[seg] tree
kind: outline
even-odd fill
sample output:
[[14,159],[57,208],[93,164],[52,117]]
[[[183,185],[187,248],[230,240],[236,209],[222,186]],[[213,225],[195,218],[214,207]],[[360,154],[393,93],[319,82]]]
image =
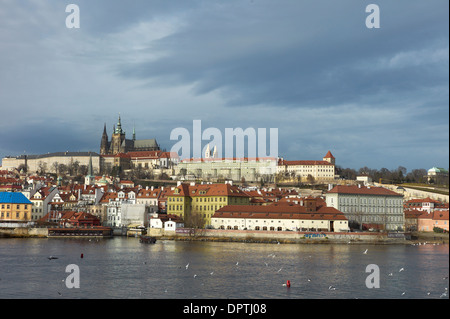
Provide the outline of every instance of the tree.
[[314,184],[315,182],[315,178],[310,174],[308,174],[307,178],[307,182],[310,184]]
[[57,176],[58,173],[59,163],[57,162],[53,162],[51,166]]

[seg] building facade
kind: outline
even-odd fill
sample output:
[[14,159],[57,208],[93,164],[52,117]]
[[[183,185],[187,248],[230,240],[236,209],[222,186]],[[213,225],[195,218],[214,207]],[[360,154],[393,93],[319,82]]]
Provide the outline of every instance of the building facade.
[[201,158],[199,159],[192,159],[182,160],[176,167],[175,174],[181,177],[187,176],[192,179],[208,181],[227,180],[240,181],[243,179],[248,182],[264,180],[266,182],[273,182],[277,169],[277,158],[240,158]]
[[337,232],[344,232],[348,231],[348,221],[343,213],[334,208],[323,205],[317,205],[316,199],[304,200],[301,205],[272,204],[265,206],[227,206],[219,209],[212,217],[212,226],[217,229],[244,230],[281,231],[314,231]]
[[20,167],[26,167],[27,173],[46,172],[55,173],[59,171],[59,165],[64,165],[67,167],[77,167],[84,166],[88,167],[90,163],[90,159],[92,158],[92,165],[94,172],[98,173],[100,170],[100,155],[93,152],[70,152],[58,152],[39,155],[24,155],[13,157],[8,156],[2,159],[2,169],[12,170],[17,169]]
[[197,226],[207,226],[211,225],[211,216],[219,209],[228,205],[248,205],[250,202],[250,196],[241,190],[236,186],[231,185],[230,183],[218,184],[193,184],[182,183],[167,194],[167,214],[177,215],[183,219],[187,225],[194,224]]
[[32,205],[31,201],[26,198],[22,193],[16,192],[0,192],[0,223],[12,223],[10,222],[18,223],[22,223],[31,221],[31,215]]
[[295,178],[303,182],[317,181],[318,182],[329,182],[335,180],[335,158],[330,151],[324,156],[322,160],[306,160],[290,161],[282,159],[278,161],[277,173],[284,176],[288,176],[295,179]]
[[381,187],[367,187],[359,185],[355,185],[347,186],[339,185],[332,188],[326,195],[326,202],[327,206],[335,208],[344,213],[348,219],[350,224],[353,222],[361,227],[374,228],[388,230],[403,230],[405,226],[403,207],[403,195],[397,193]]

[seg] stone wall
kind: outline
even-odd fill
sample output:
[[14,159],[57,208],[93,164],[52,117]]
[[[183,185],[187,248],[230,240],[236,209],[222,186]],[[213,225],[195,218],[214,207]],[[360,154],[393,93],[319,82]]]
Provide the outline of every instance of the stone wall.
[[230,230],[206,229],[196,230],[195,234],[189,234],[188,229],[179,229],[175,232],[167,232],[162,229],[150,229],[149,236],[162,237],[172,239],[195,239],[195,238],[208,240],[241,241],[282,242],[346,242],[394,242],[405,241],[405,238],[388,238],[387,233],[377,233],[363,232],[359,233],[351,232],[306,232],[284,231],[261,231],[239,230]]

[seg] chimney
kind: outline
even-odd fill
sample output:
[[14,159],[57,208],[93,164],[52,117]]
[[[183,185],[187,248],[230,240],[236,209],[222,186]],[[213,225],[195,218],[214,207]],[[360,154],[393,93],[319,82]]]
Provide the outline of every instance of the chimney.
[[328,184],[328,191],[329,191],[333,188],[333,184]]

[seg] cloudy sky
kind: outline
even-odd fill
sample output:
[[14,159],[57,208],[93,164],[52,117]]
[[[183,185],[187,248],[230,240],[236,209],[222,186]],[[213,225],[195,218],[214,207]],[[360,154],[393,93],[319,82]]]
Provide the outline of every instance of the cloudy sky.
[[[449,2],[445,0],[396,1],[255,0],[84,0],[62,1],[0,0],[0,156],[43,153],[59,151],[99,151],[101,133],[106,122],[109,137],[120,113],[128,139],[135,126],[138,139],[156,138],[163,148],[169,149],[177,142],[169,140],[171,131],[180,126],[192,132],[193,120],[202,120],[202,129],[216,127],[222,131],[226,128],[279,128],[278,154],[288,160],[319,160],[331,149],[338,165],[357,169],[362,167],[394,169],[401,165],[410,170],[416,168],[449,167]],[[366,6],[375,2],[380,8],[380,28],[366,28]],[[80,10],[80,28],[66,28],[66,5],[76,3]]]

